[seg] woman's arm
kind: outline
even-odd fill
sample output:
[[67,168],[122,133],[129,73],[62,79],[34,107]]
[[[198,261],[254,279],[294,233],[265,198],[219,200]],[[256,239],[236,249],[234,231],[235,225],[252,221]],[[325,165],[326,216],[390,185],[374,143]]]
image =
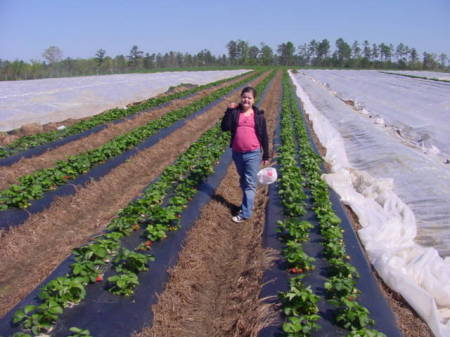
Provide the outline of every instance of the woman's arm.
[[229,106],[225,112],[224,116],[222,119],[221,123],[221,127],[222,131],[231,131],[232,125],[233,111],[232,107],[231,109]]
[[265,116],[262,116],[261,121],[261,144],[263,151],[263,155],[262,160],[264,165],[266,165],[268,163],[269,157],[269,148],[268,144],[269,144],[267,129],[266,125],[266,121],[264,117]]

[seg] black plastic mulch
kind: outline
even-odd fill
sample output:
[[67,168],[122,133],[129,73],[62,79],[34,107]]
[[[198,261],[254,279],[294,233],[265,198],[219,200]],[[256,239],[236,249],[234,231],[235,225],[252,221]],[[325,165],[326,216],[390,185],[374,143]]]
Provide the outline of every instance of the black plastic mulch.
[[[356,235],[339,199],[335,192],[329,189],[330,199],[333,204],[333,208],[337,215],[342,221],[341,225],[344,230],[344,237],[347,253],[351,258],[349,262],[357,269],[360,275],[356,285],[362,292],[357,301],[369,310],[369,316],[377,322],[372,328],[382,332],[389,337],[403,337],[397,325],[392,311],[381,291],[375,278],[373,270]],[[310,234],[310,241],[304,244],[305,253],[315,258],[315,270],[307,273],[304,279],[304,283],[310,286],[314,293],[322,297],[318,305],[320,318],[317,324],[321,327],[310,335],[316,337],[331,336],[335,337],[346,336],[349,332],[337,326],[334,320],[336,309],[325,300],[325,293],[324,283],[328,276],[328,264],[322,253],[322,238],[319,232],[319,223],[313,212],[309,211],[304,219],[315,225]],[[282,243],[278,240],[276,230],[276,220],[283,220],[283,209],[277,191],[277,182],[269,186],[269,202],[267,208],[265,230],[263,236],[263,244],[278,251],[281,255]],[[277,298],[277,293],[288,290],[288,283],[290,276],[287,270],[286,262],[281,256],[275,263],[273,267],[265,272],[263,280],[264,286],[261,292],[260,298],[272,296],[272,300],[266,302],[280,304]],[[261,330],[258,337],[279,337],[284,335],[281,328],[283,316],[280,310],[278,314],[279,323]],[[281,144],[279,136],[280,126],[278,122],[274,143],[275,149]],[[312,140],[311,131],[307,128],[309,138],[315,152],[318,153],[317,148]],[[298,99],[299,106],[304,116],[304,111]]]

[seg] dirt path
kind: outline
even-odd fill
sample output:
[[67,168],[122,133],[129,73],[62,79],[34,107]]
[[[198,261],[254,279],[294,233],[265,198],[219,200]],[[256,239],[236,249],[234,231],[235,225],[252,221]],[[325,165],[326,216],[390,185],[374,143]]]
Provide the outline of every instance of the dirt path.
[[[160,295],[158,304],[153,307],[154,317],[153,326],[135,335],[135,337],[161,336],[194,337],[231,336],[254,336],[266,324],[270,321],[271,312],[269,306],[261,304],[259,297],[263,272],[270,265],[272,252],[262,248],[261,238],[265,220],[265,209],[268,198],[266,186],[259,186],[255,203],[255,213],[250,221],[237,224],[231,221],[231,213],[235,212],[240,204],[241,192],[238,183],[238,177],[234,165],[230,165],[227,174],[219,186],[213,199],[202,209],[200,217],[188,235],[177,265],[170,272],[170,279],[164,292]],[[266,111],[270,139],[273,137],[276,115],[281,96],[281,72],[279,72],[273,87],[260,106]]]
[[[49,209],[29,217],[27,221],[20,226],[6,230],[0,231],[0,256],[2,257],[0,267],[0,318],[41,282],[71,253],[72,249],[78,247],[89,240],[92,236],[102,232],[111,219],[147,186],[149,182],[158,176],[166,166],[174,161],[179,154],[183,152],[205,131],[214,125],[222,115],[229,101],[238,99],[240,93],[235,93],[232,97],[190,121],[184,126],[153,146],[139,153],[114,169],[99,181],[90,183],[79,189],[75,195],[63,197],[56,200]],[[270,73],[266,73],[250,83],[254,86]]]
[[35,157],[25,158],[10,166],[0,167],[0,190],[5,189],[10,185],[16,183],[18,178],[24,175],[29,174],[39,169],[52,167],[59,160],[65,159],[69,156],[74,155],[94,149],[119,136],[160,117],[172,110],[178,109],[188,105],[197,100],[221,88],[237,82],[250,75],[245,76],[245,77],[226,82],[212,88],[205,89],[186,99],[178,99],[171,101],[169,105],[162,108],[140,113],[134,118],[117,124],[109,123],[107,127],[99,132],[95,133],[83,138],[66,144]]

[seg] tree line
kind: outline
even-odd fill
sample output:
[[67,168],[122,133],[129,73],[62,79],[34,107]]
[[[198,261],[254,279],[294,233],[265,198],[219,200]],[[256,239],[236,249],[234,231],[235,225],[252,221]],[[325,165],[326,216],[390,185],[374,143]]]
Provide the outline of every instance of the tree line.
[[135,72],[146,72],[158,69],[177,68],[243,66],[285,66],[343,68],[356,69],[388,69],[450,71],[449,58],[445,53],[438,54],[424,52],[420,55],[417,50],[402,43],[397,45],[382,43],[378,44],[367,41],[360,42],[354,41],[351,45],[340,38],[335,41],[334,49],[326,38],[321,41],[312,40],[297,47],[290,41],[278,45],[276,51],[263,42],[258,47],[242,40],[231,40],[226,44],[227,54],[214,55],[206,48],[195,54],[172,51],[164,53],[146,53],[134,44],[127,55],[108,56],[106,50],[98,49],[95,56],[87,59],[63,57],[63,52],[58,46],[51,46],[42,53],[43,60],[32,60],[28,62],[21,60],[9,61],[0,59],[0,80],[21,80],[54,77],[79,76],[101,74],[111,74]]

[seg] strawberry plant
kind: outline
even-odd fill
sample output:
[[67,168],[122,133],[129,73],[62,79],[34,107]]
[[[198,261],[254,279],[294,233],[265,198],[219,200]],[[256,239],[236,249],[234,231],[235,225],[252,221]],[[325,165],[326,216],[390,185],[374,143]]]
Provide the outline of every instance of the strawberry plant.
[[65,277],[58,277],[47,284],[41,291],[39,295],[39,298],[44,301],[49,301],[53,300],[63,307],[78,303],[85,297],[86,293],[84,285],[81,279],[76,278],[72,279]]
[[350,278],[359,278],[359,274],[354,266],[347,262],[341,259],[336,258],[332,258],[328,260],[328,261],[330,265],[329,270],[331,276],[345,277]]
[[298,282],[298,279],[293,278],[291,281],[291,285],[289,291],[280,294],[281,301],[284,305],[283,307],[283,311],[286,316],[300,316],[306,314],[306,315],[317,314],[319,310],[317,304],[319,297],[313,293],[310,287],[306,287],[300,282]]
[[73,263],[71,266],[71,274],[85,284],[92,283],[95,281],[98,275],[101,271],[98,266],[94,262],[90,261],[80,261]]
[[120,295],[129,296],[133,294],[135,288],[139,283],[138,278],[136,274],[131,272],[125,272],[120,274],[114,275],[108,278],[108,282],[111,284],[109,289],[112,293],[116,295]]
[[128,250],[129,249],[122,248],[120,252],[113,261],[116,265],[115,270],[118,272],[132,272],[136,274],[140,272],[140,271],[144,271],[148,270],[148,262],[154,261],[154,256],[146,255]]
[[342,298],[346,298],[349,300],[355,300],[359,294],[359,290],[355,286],[355,280],[351,278],[345,278],[333,276],[326,281],[324,285],[327,292],[330,297],[336,299]]
[[76,327],[72,327],[68,330],[71,332],[73,332],[74,333],[68,336],[69,337],[92,337],[89,331],[90,330],[85,329],[81,329]]
[[298,276],[290,279],[290,289],[286,292],[280,292],[279,297],[283,305],[283,312],[287,318],[282,327],[287,336],[308,336],[311,331],[318,328],[318,326],[315,322],[319,319],[317,304],[319,297],[312,292],[310,288],[305,286],[301,281],[302,276]]
[[330,300],[330,302],[338,307],[338,313],[336,317],[336,320],[338,324],[347,329],[351,330],[364,328],[368,325],[373,325],[374,321],[369,317],[369,313],[368,309],[359,304],[358,302],[346,299],[347,298],[341,298],[338,300]]
[[167,237],[167,236],[166,232],[169,231],[167,227],[161,224],[159,224],[153,225],[151,224],[147,226],[146,231],[146,236],[149,240],[154,241],[158,241],[163,239]]
[[310,222],[300,220],[296,218],[291,218],[284,221],[278,221],[277,224],[278,226],[277,231],[283,235],[288,239],[296,240],[294,241],[298,242],[305,242],[309,240],[309,233],[313,226]]
[[361,329],[353,330],[345,337],[386,337],[386,335],[376,330],[372,329],[363,328]]
[[331,241],[327,242],[324,242],[323,246],[325,246],[323,250],[324,254],[327,258],[342,258],[346,257],[346,250],[344,245],[342,241],[334,242],[336,241]]
[[26,306],[24,310],[19,309],[13,316],[13,324],[21,324],[25,329],[29,329],[35,335],[48,331],[53,325],[56,321],[59,316],[63,311],[63,307],[51,298],[49,301],[43,303],[38,306],[31,306],[33,305]]
[[282,328],[284,333],[286,333],[285,337],[308,337],[313,331],[318,329],[319,327],[317,323],[314,322],[319,319],[319,315],[314,314],[312,315],[303,315],[299,317],[293,316],[288,317],[286,322],[283,323]]
[[305,270],[309,271],[314,269],[314,263],[315,259],[304,252],[303,248],[301,244],[293,240],[289,240],[286,244],[286,248],[283,250],[283,254],[289,263],[290,267],[299,267]]

